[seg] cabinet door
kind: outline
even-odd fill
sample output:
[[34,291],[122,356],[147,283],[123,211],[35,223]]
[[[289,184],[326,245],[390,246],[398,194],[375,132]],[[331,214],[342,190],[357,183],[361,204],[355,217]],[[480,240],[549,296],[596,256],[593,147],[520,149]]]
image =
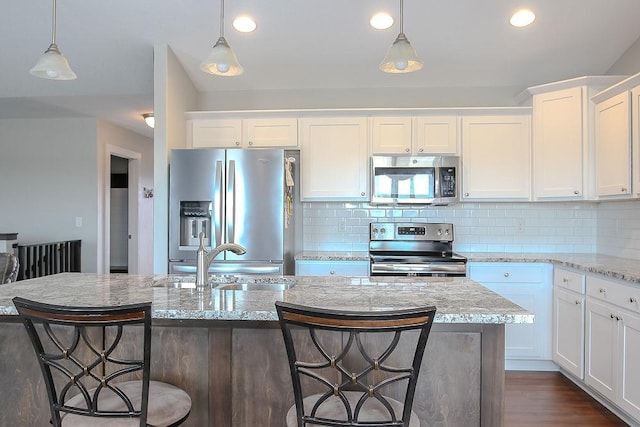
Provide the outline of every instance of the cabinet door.
[[406,154],[411,152],[411,140],[412,130],[410,117],[372,117],[372,154]]
[[586,326],[585,371],[585,383],[589,385],[606,397],[612,400],[616,398],[618,344],[617,323],[612,307],[588,298],[586,305]]
[[363,201],[368,200],[368,167],[369,163],[367,129],[367,118],[335,118],[329,119],[311,118],[301,120],[301,173],[302,179],[301,200],[348,200]]
[[632,100],[632,172],[633,182],[632,189],[635,196],[640,196],[640,86],[634,87],[631,92]]
[[580,379],[584,379],[584,309],[585,299],[583,295],[568,291],[556,286],[554,289],[553,344],[553,361]]
[[629,92],[624,92],[596,105],[596,179],[598,196],[618,196],[631,194],[631,139],[630,116],[630,97]]
[[296,263],[296,275],[303,276],[369,276],[369,261],[324,261],[298,260]]
[[238,119],[198,119],[192,121],[192,148],[204,148],[208,147],[221,148],[226,148],[237,147],[241,145],[242,137],[242,121]]
[[619,403],[622,408],[637,419],[640,419],[640,363],[638,363],[638,355],[640,355],[640,317],[626,313],[620,314],[620,339],[619,352],[620,356],[619,381],[620,392],[619,397]]
[[540,199],[580,199],[584,197],[583,184],[583,89],[578,87],[533,96],[533,163],[534,197]]
[[243,121],[243,133],[245,141],[245,146],[250,147],[297,147],[298,143],[298,136],[297,119],[276,118],[274,119],[247,119]]
[[431,154],[458,154],[458,122],[456,116],[431,116],[427,117],[414,117],[413,122],[414,133],[413,150],[414,154],[420,154],[424,153]]
[[462,200],[500,199],[517,200],[530,200],[530,141],[530,120],[528,116],[492,116],[490,117],[463,117],[462,122],[462,141],[463,185]]

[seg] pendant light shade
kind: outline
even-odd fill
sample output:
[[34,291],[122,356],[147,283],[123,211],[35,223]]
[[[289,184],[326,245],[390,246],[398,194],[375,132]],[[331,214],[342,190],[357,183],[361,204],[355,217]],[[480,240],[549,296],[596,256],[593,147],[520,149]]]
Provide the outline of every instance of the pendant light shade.
[[201,70],[208,73],[221,76],[229,76],[229,77],[241,75],[244,71],[235,54],[224,37],[224,0],[221,0],[220,25],[220,36],[210,53],[200,66]]
[[52,36],[52,42],[47,50],[41,55],[36,64],[29,72],[33,75],[40,78],[58,80],[72,80],[78,78],[71,68],[66,58],[59,49],[56,43],[56,0],[53,0]]
[[385,57],[379,66],[380,70],[387,73],[407,73],[419,70],[423,68],[423,63],[418,57],[415,50],[410,44],[403,31],[403,0],[400,0],[400,32],[392,45],[389,49]]

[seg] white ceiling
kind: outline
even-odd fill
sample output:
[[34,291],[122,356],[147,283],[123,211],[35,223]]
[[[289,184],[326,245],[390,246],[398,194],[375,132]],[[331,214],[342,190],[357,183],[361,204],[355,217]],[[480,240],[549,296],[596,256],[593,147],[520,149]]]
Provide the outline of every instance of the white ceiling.
[[[153,45],[169,44],[198,89],[203,92],[270,89],[516,86],[521,88],[567,78],[605,73],[640,36],[640,0],[405,0],[405,34],[425,63],[424,70],[412,74],[388,75],[376,68],[398,33],[399,20],[388,30],[373,30],[367,22],[374,12],[386,10],[398,16],[399,0],[225,0],[225,35],[245,69],[244,75],[233,78],[213,76],[200,72],[199,65],[219,36],[219,0],[58,0],[57,42],[79,78],[73,81],[48,81],[33,77],[27,73],[51,41],[51,0],[2,0],[0,19],[0,70],[0,118],[86,116],[99,117],[150,136],[139,115],[153,109]],[[529,28],[515,29],[508,24],[509,15],[523,5],[536,11],[537,19]],[[231,26],[232,18],[242,13],[251,14],[257,20],[257,31],[247,34],[238,33]]]

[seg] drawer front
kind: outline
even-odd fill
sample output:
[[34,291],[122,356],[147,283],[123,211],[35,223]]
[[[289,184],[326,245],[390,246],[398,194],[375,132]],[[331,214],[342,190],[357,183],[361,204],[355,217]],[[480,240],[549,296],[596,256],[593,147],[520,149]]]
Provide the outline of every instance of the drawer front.
[[468,267],[469,275],[471,279],[480,283],[537,283],[545,280],[544,273],[544,265],[531,263],[469,263]]
[[554,268],[554,286],[558,286],[581,294],[585,294],[585,275],[580,273],[560,268]]
[[369,261],[296,261],[296,275],[303,276],[369,276]]
[[625,309],[640,313],[640,288],[631,285],[627,285],[603,278],[594,276],[587,276],[586,281],[586,289],[587,295],[595,299],[601,300]]

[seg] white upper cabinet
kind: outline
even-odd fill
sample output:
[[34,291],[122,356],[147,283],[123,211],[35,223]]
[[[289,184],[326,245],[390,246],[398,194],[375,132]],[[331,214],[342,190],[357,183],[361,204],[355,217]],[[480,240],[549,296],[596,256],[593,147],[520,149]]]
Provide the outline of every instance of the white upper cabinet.
[[371,126],[372,154],[410,154],[414,155],[429,154],[450,154],[454,155],[458,153],[457,116],[401,117],[371,117]]
[[412,121],[411,117],[372,117],[371,124],[372,154],[412,154]]
[[369,157],[368,120],[363,117],[337,117],[333,118],[307,118],[301,119],[301,138],[300,142],[301,154],[301,200],[306,201],[329,200],[365,201],[369,199],[368,175],[369,171]]
[[529,115],[514,115],[512,116],[471,116],[462,118],[462,149],[463,179],[462,200],[529,200],[531,192],[531,140],[530,119]]
[[533,164],[534,196],[536,200],[585,199],[584,178],[585,140],[584,119],[586,96],[583,86],[536,95],[533,98]]
[[296,118],[257,118],[253,119],[191,119],[191,143],[193,148],[211,147],[215,148],[290,147],[298,147],[298,130]]
[[446,154],[457,155],[459,151],[458,148],[458,120],[456,116],[427,116],[423,117],[413,117],[413,124],[414,133],[413,146],[413,150],[415,154],[420,154],[424,153],[431,154]]
[[640,86],[636,86],[631,90],[632,104],[632,121],[631,119],[632,127],[632,175],[633,180],[632,189],[634,197],[640,197]]
[[596,148],[595,152],[596,166],[596,187],[598,197],[627,197],[631,195],[631,107],[630,92],[626,91],[596,104]]

